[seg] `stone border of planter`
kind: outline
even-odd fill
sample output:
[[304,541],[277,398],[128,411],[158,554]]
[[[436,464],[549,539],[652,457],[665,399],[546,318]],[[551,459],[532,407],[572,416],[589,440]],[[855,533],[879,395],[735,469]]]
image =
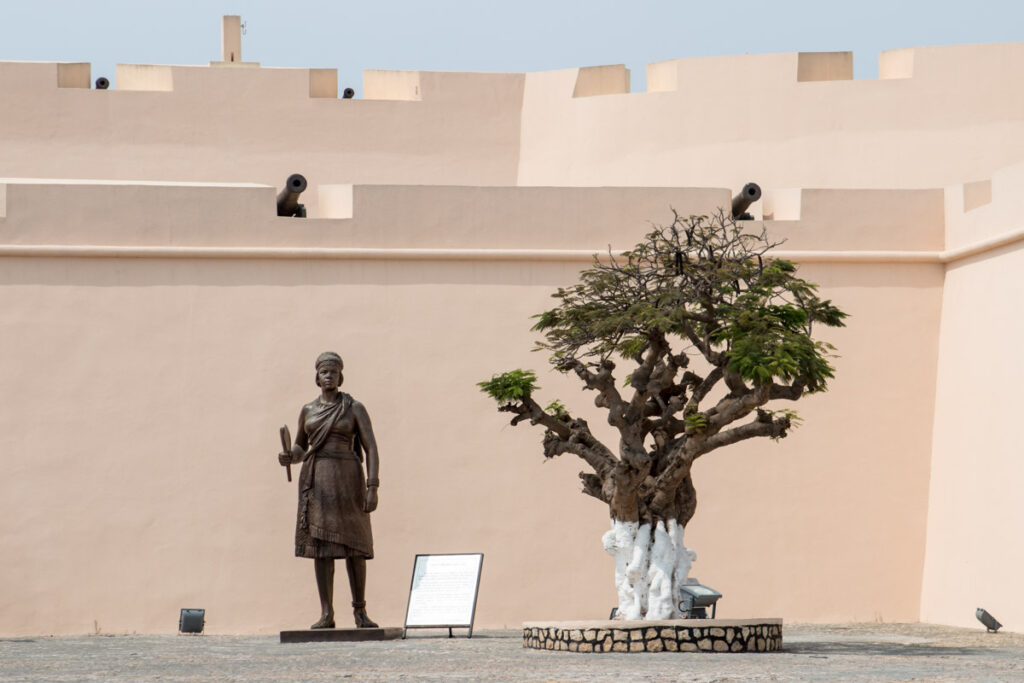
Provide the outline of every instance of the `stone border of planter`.
[[599,653],[608,652],[766,652],[782,650],[782,619],[763,618],[759,619],[696,619],[653,621],[614,621],[524,622],[523,627],[523,647],[533,649]]

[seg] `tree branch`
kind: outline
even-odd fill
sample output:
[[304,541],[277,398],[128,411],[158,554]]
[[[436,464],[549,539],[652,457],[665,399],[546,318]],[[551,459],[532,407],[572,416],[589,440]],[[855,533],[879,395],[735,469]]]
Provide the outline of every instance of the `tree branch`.
[[751,438],[766,436],[774,438],[784,438],[791,425],[790,418],[786,416],[773,417],[765,411],[759,411],[758,417],[753,421],[732,429],[720,432],[703,441],[695,455],[698,457],[718,448]]
[[729,424],[745,416],[769,400],[770,387],[766,385],[757,388],[741,396],[728,395],[720,400],[716,406],[707,412],[708,420],[708,428],[704,431],[708,434],[713,435]]
[[595,406],[609,409],[609,422],[615,426],[625,426],[625,416],[626,404],[615,385],[615,380],[612,372],[616,365],[609,359],[601,360],[598,372],[591,371],[583,362],[573,358],[567,358],[560,361],[559,368],[572,370],[583,380],[586,389],[597,391],[599,395],[595,402]]
[[727,371],[724,374],[726,384],[731,393],[738,396],[747,394],[751,391],[737,372]]
[[610,499],[605,496],[603,489],[603,480],[598,475],[584,472],[580,472],[579,476],[583,484],[582,492],[595,498],[605,503],[609,503]]
[[634,393],[625,416],[627,422],[636,423],[643,415],[648,401],[673,385],[675,376],[680,366],[671,354],[671,351],[662,334],[653,332],[648,335],[648,349],[642,361],[630,376],[630,384],[634,389]]
[[549,430],[562,438],[567,439],[571,436],[571,432],[567,424],[547,412],[529,396],[516,403],[509,403],[499,406],[498,410],[502,412],[512,412],[517,414],[511,421],[512,426],[516,426],[521,422],[529,418],[531,425],[541,424]]
[[698,375],[688,372],[684,376],[684,380],[688,376],[692,376],[692,381],[698,382],[697,386],[686,405],[684,409],[684,415],[695,411],[699,408],[699,404],[723,376],[724,372],[721,367],[715,367],[706,377],[702,379]]
[[769,396],[769,400],[773,399],[798,400],[802,395],[806,385],[796,380],[792,385],[788,385],[773,384],[770,389]]

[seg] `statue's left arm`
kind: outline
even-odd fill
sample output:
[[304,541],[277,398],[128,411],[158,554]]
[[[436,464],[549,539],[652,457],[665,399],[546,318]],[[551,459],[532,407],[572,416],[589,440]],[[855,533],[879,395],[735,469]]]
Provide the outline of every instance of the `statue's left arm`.
[[376,509],[378,502],[379,472],[379,457],[371,422],[365,407],[360,402],[354,402],[353,410],[357,425],[360,442],[365,451],[365,459],[367,479],[367,486],[365,508],[365,512],[371,512]]

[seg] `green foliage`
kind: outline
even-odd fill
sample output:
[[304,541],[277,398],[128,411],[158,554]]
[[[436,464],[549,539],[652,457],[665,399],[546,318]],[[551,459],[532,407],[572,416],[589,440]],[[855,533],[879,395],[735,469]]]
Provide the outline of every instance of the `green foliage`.
[[556,399],[545,407],[545,411],[549,413],[557,418],[562,419],[568,418],[568,413],[564,404]]
[[697,412],[686,415],[685,420],[688,432],[700,432],[707,428],[707,418],[704,414]]
[[[803,423],[803,418],[800,417],[796,411],[789,409],[784,409],[780,410],[763,410],[763,412],[773,419],[783,417],[787,419],[790,423],[790,428],[795,428]],[[773,441],[778,441],[782,437],[776,436],[771,437]]]
[[833,374],[831,346],[812,337],[814,325],[842,326],[846,314],[816,294],[817,286],[798,277],[796,263],[766,256],[773,246],[763,228],[759,234],[745,233],[743,226],[720,212],[713,216],[677,217],[671,226],[654,228],[632,251],[600,260],[581,273],[579,283],[555,291],[556,306],[534,317],[534,330],[544,334],[537,348],[549,350],[552,365],[566,372],[576,360],[594,365],[614,355],[638,362],[654,340],[682,340],[686,353],[717,357],[723,365],[754,385],[800,382],[808,392],[822,391]]
[[499,375],[495,375],[489,380],[476,383],[482,390],[501,404],[517,402],[530,396],[535,390],[540,388],[536,385],[537,377],[533,371],[515,369]]
[[[735,302],[720,307],[720,327],[711,334],[712,341],[728,347],[728,368],[756,385],[768,384],[777,379],[785,382],[802,381],[810,392],[823,390],[827,380],[833,378],[833,369],[828,360],[831,356],[831,345],[813,340],[810,335],[808,323],[811,317],[807,310],[792,304],[768,304],[772,292],[747,292]],[[817,307],[840,322],[842,314],[828,301],[817,303]]]

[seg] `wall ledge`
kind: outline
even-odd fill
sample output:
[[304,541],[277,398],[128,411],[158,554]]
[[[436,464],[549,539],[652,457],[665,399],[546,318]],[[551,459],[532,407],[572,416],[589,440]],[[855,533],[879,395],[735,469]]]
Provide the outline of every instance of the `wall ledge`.
[[[584,262],[608,253],[608,249],[439,249],[417,248],[344,248],[231,246],[140,246],[105,245],[0,244],[0,258],[97,258],[174,259],[383,260],[414,261],[503,261]],[[802,263],[906,263],[947,264],[994,250],[1024,240],[1024,227],[1000,236],[955,249],[942,251],[877,250],[847,251],[807,250],[778,250],[772,255]],[[626,250],[613,250],[617,256]]]

